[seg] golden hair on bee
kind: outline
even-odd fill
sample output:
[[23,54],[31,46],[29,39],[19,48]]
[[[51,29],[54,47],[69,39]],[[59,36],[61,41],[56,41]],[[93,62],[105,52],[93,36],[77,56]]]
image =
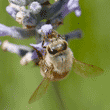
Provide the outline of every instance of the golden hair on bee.
[[[67,45],[68,45],[66,41],[64,40],[58,39],[52,42],[48,45],[47,44],[46,50],[46,54],[43,58],[43,60],[41,60],[39,64],[40,64],[41,69],[41,73],[43,76],[44,77],[51,78],[49,79],[53,81],[55,80],[59,80],[65,77],[71,69],[73,61],[73,54],[71,50]],[[48,71],[52,70],[51,71],[51,72]]]
[[[58,80],[60,80],[64,78],[68,73],[71,69],[73,61],[73,54],[71,50],[68,46],[68,44],[61,35],[57,35],[59,34],[54,30],[52,30],[51,36],[49,35],[50,36],[45,36],[44,34],[43,44],[41,45],[44,45],[45,39],[47,39],[51,42],[45,47],[46,54],[44,55],[42,60],[40,60],[39,64],[41,69],[39,70],[41,70],[41,74],[44,78],[46,77],[53,81]],[[51,73],[50,71],[51,69]]]

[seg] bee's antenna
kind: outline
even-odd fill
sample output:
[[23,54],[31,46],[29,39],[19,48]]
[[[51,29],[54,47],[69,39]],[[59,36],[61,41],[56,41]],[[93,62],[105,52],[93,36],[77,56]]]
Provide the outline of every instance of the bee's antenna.
[[57,41],[58,38],[61,38],[65,40],[65,39],[62,35],[58,34],[58,32],[56,30],[52,30],[54,35],[55,35]]
[[46,46],[44,46],[45,41],[46,37],[45,32],[44,34],[43,30],[40,31],[45,35],[42,35],[43,38],[42,45],[43,48],[46,48]]
[[[58,35],[57,31],[56,31],[52,29],[52,34],[51,32],[52,35],[51,36],[56,38],[56,41],[58,39]],[[54,40],[50,41],[53,42],[53,41]]]
[[61,36],[63,35],[58,34],[59,38],[63,39],[64,41],[65,39],[65,37]]

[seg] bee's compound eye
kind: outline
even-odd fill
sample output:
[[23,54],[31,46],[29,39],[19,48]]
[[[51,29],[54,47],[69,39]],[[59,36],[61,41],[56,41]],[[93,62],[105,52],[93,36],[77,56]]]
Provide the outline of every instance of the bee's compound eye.
[[63,47],[62,50],[66,50],[67,48],[67,43],[65,41],[64,44],[61,46]]
[[48,47],[48,51],[49,53],[54,55],[55,54],[58,52],[56,49]]

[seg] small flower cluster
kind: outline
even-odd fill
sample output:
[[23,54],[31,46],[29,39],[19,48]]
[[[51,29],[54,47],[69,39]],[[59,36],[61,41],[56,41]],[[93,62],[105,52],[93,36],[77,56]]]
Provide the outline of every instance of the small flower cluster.
[[[34,50],[29,47],[23,45],[19,45],[13,44],[7,41],[7,40],[2,43],[0,42],[1,46],[2,44],[2,48],[4,51],[8,51],[14,53],[15,53],[22,57],[20,62],[22,66],[30,62],[31,61],[35,61],[36,63],[39,61],[38,56],[36,50],[37,50],[41,52],[43,56],[44,52],[44,48],[42,46],[42,36],[45,35],[47,36],[51,34],[53,29],[54,30],[57,29],[58,26],[63,24],[63,20],[65,17],[67,15],[72,12],[75,12],[75,14],[78,18],[81,14],[81,11],[79,5],[79,0],[54,0],[56,1],[52,4],[50,4],[49,0],[9,0],[9,6],[6,7],[6,11],[8,12],[10,16],[20,24],[22,24],[22,28],[13,26],[14,27],[9,27],[2,24],[0,24],[0,36],[10,36],[14,38],[20,39],[24,39],[29,38],[33,36],[37,38],[37,44],[30,44],[35,50]],[[81,36],[81,32],[80,30],[76,30],[64,35],[66,41],[70,40],[68,39],[80,38]],[[48,45],[49,42],[45,42],[44,46]]]

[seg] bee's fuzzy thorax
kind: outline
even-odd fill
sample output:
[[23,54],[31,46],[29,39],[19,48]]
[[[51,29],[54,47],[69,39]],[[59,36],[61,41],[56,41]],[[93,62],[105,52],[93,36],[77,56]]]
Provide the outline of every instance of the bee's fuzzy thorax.
[[54,67],[54,71],[58,72],[59,74],[63,74],[62,73],[67,71],[67,72],[71,70],[72,65],[73,61],[73,54],[70,48],[65,49],[67,50],[57,53],[58,54],[53,56],[49,54],[46,55],[45,60],[48,66],[51,66],[52,63]]

